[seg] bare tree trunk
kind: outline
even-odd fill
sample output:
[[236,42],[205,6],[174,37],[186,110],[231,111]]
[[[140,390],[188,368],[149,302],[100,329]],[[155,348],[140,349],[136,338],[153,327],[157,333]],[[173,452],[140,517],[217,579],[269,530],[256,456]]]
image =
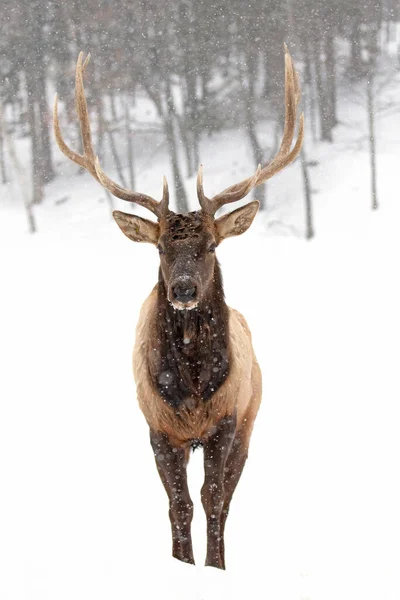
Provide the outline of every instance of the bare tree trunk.
[[179,129],[181,137],[184,146],[186,161],[186,172],[188,178],[193,176],[194,174],[193,158],[192,145],[187,125],[189,117],[186,115],[179,120]]
[[374,76],[376,69],[378,52],[379,52],[378,46],[380,27],[380,22],[372,26],[367,37],[367,47],[369,56],[368,69],[366,81],[367,91],[367,103],[368,121],[369,139],[370,155],[371,177],[372,210],[378,209],[377,179],[376,156],[375,123],[374,104]]
[[[200,155],[200,133],[198,125],[196,121],[195,127],[195,131],[193,143],[193,157],[195,168],[196,169],[198,169],[201,162]],[[198,120],[198,115],[197,113],[196,120],[197,122]]]
[[28,82],[30,78],[27,74],[28,100],[28,121],[30,130],[31,144],[31,153],[32,187],[33,190],[32,203],[37,204],[41,203],[43,196],[43,181],[40,157],[40,136],[36,111],[36,104],[34,100],[34,95],[31,91],[30,86]]
[[316,143],[318,138],[317,125],[317,110],[315,98],[315,90],[313,77],[312,64],[312,60],[310,54],[310,49],[306,39],[303,43],[303,54],[305,62],[305,71],[304,75],[305,79],[305,83],[307,91],[307,102],[309,109],[312,139],[314,144]]
[[387,20],[385,25],[386,41],[385,39],[386,44],[390,43],[391,39],[391,24],[389,20]]
[[199,133],[198,112],[197,89],[197,77],[190,69],[186,69],[185,74],[185,92],[183,100],[184,108],[184,114],[179,120],[179,127],[182,141],[184,145],[187,170],[187,177],[191,177],[195,174],[199,164]]
[[42,176],[45,183],[50,182],[54,177],[54,171],[53,167],[49,128],[50,122],[49,112],[47,102],[47,95],[46,90],[47,86],[45,68],[43,64],[40,64],[37,83],[39,93],[37,94],[38,112],[39,122],[40,140],[41,144],[40,153],[42,165]]
[[21,118],[21,114],[23,111],[23,105],[22,98],[20,97],[12,104],[13,120],[16,125],[19,122],[21,122],[22,128],[23,131],[24,129],[24,123],[23,123]]
[[116,123],[118,119],[118,117],[116,107],[116,103],[115,96],[114,92],[110,92],[109,95],[110,105],[111,117],[112,121]]
[[182,102],[184,106],[183,115],[179,122],[181,137],[184,145],[187,165],[187,177],[192,177],[195,172],[193,153],[193,149],[194,133],[193,129],[194,105],[194,99],[196,91],[190,67],[186,61],[184,61],[184,67],[185,88],[182,92]]
[[165,127],[165,133],[170,155],[174,181],[176,200],[177,208],[180,213],[188,213],[188,204],[187,197],[179,167],[175,128],[174,125],[174,111],[173,100],[169,83],[168,84],[166,103],[167,110],[164,121]]
[[125,123],[126,133],[128,160],[129,181],[130,187],[133,191],[135,188],[134,160],[134,151],[132,137],[132,132],[130,126],[129,104],[127,97],[125,100]]
[[208,105],[207,104],[208,98],[208,88],[207,83],[208,85],[208,79],[204,73],[202,73],[200,77],[200,82],[202,101],[204,106]]
[[315,234],[313,223],[312,196],[311,190],[308,167],[304,147],[304,143],[301,153],[301,165],[303,180],[304,190],[306,221],[306,233],[305,237],[309,240],[313,238]]
[[350,70],[351,76],[355,79],[361,75],[362,56],[361,55],[361,35],[360,24],[357,20],[353,27],[351,38],[351,68]]
[[[199,48],[201,40],[195,27],[192,32],[187,26],[189,22],[195,23],[197,19],[204,16],[204,7],[197,8],[198,3],[191,0],[178,0],[178,21],[180,29],[180,40],[185,53],[185,59],[182,63],[181,84],[181,100],[183,108],[183,115],[179,122],[181,137],[184,144],[187,167],[187,176],[192,177],[196,172],[199,165],[198,161],[199,157],[198,139],[199,135],[198,124],[198,77],[200,73],[194,66],[196,64],[197,54],[195,48]],[[200,69],[204,68],[205,64]]]
[[191,91],[192,95],[191,123],[192,142],[193,168],[194,174],[198,168],[200,164],[200,152],[199,145],[200,133],[199,104],[198,95],[199,83],[197,75],[193,75],[193,82]]
[[321,68],[321,59],[320,50],[317,44],[317,48],[314,52],[314,59],[316,78],[319,109],[320,121],[320,131],[321,141],[325,141],[332,142],[332,137],[330,121],[327,111],[327,101]]
[[2,183],[6,185],[8,181],[7,178],[5,161],[4,144],[4,126],[2,108],[0,104],[0,161],[1,175]]
[[[4,131],[5,135],[5,139],[7,146],[11,164],[13,165],[17,176],[17,181],[20,188],[27,216],[30,233],[35,233],[37,229],[33,211],[34,189],[32,193],[32,197],[30,197],[28,190],[31,186],[27,182],[26,174],[24,169],[19,161],[12,138]],[[2,122],[2,114],[0,111],[0,122]]]
[[368,118],[369,140],[370,156],[371,178],[372,209],[375,210],[378,208],[377,185],[376,160],[375,126],[374,104],[373,89],[373,75],[371,71],[367,79],[367,102]]
[[174,126],[174,121],[175,111],[169,81],[167,81],[166,98],[166,109],[163,111],[163,102],[160,95],[155,94],[151,86],[144,84],[146,91],[156,107],[159,115],[163,119],[164,131],[170,157],[174,184],[177,208],[180,213],[188,213],[188,205],[186,192],[183,183],[179,166],[177,149],[176,144],[176,136]]
[[118,175],[123,187],[127,188],[127,185],[120,160],[116,147],[114,139],[114,135],[110,127],[110,123],[106,123],[106,132],[108,136],[112,156],[115,162]]
[[330,123],[330,127],[331,129],[336,126],[338,122],[337,117],[337,106],[336,83],[336,63],[334,39],[333,31],[328,29],[325,38],[326,73],[326,80],[328,92],[328,103]]
[[[29,32],[26,35],[26,45],[24,56],[25,77],[28,96],[28,116],[32,139],[32,153],[33,181],[35,190],[34,202],[40,202],[42,195],[38,189],[54,177],[49,130],[50,121],[48,112],[46,88],[47,90],[45,56],[47,43],[44,31],[45,27],[44,8],[44,3],[39,0],[31,0],[31,2],[20,3],[23,17]],[[40,176],[40,186],[38,180]]]
[[262,75],[262,84],[261,97],[264,99],[268,99],[269,89],[268,82],[269,84],[268,75],[268,49],[266,48],[262,51],[261,55]]

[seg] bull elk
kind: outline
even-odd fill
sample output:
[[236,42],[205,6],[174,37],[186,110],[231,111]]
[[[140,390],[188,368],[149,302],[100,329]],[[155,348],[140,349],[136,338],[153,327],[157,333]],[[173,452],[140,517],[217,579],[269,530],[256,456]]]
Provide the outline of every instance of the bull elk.
[[133,356],[133,367],[139,403],[150,429],[150,438],[159,475],[169,498],[169,513],[172,529],[172,555],[181,561],[194,564],[191,536],[193,505],[188,488],[186,470],[191,448],[201,445],[204,449],[205,480],[200,493],[207,519],[207,565],[225,569],[224,530],[231,500],[246,461],[253,426],[261,400],[261,373],[252,347],[251,334],[243,316],[225,303],[221,273],[215,250],[224,239],[244,233],[252,223],[259,206],[258,201],[253,201],[216,219],[215,214],[223,205],[241,200],[254,188],[267,180],[295,160],[301,149],[304,131],[303,115],[300,116],[297,139],[292,149],[300,91],[298,77],[290,55],[285,46],[285,121],[282,141],[275,158],[264,168],[259,167],[253,175],[209,199],[204,193],[202,169],[200,165],[197,180],[197,193],[201,209],[187,214],[176,214],[169,207],[168,185],[164,177],[162,200],[158,201],[144,194],[126,189],[111,180],[103,171],[93,149],[87,104],[83,84],[83,74],[89,59],[80,54],[76,66],[76,104],[84,152],[80,154],[67,147],[60,130],[56,95],[54,110],[54,130],[58,146],[67,157],[88,171],[101,185],[118,198],[137,204],[151,211],[157,218],[156,222],[115,210],[113,216],[123,233],[133,241],[150,243],[157,247],[160,257],[158,282],[142,306],[136,332],[136,339]]

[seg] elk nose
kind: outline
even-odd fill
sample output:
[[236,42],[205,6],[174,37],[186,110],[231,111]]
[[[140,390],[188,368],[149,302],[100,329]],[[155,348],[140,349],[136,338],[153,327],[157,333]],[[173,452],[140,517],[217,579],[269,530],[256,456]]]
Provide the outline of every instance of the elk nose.
[[189,283],[178,283],[173,287],[173,291],[174,299],[178,301],[183,303],[187,303],[194,299],[196,295],[196,286],[188,282]]

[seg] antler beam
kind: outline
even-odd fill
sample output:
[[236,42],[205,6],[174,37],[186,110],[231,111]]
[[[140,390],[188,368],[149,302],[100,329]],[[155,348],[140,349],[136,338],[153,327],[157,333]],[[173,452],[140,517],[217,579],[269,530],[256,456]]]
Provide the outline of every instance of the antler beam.
[[90,58],[90,53],[83,62],[83,51],[79,55],[76,66],[75,89],[75,95],[76,109],[80,125],[83,148],[83,154],[80,154],[70,148],[65,142],[62,135],[58,115],[58,95],[55,96],[53,118],[53,124],[55,136],[58,146],[65,156],[86,170],[106,189],[115,196],[123,200],[135,203],[149,210],[159,218],[165,217],[169,212],[169,194],[167,182],[164,176],[163,185],[163,197],[160,202],[149,196],[122,187],[113,181],[105,174],[100,165],[98,157],[96,157],[93,149],[91,131],[87,103],[84,90],[83,79],[83,73],[89,62]]
[[296,114],[301,95],[301,90],[298,76],[288,49],[285,43],[285,120],[283,136],[279,150],[273,160],[263,168],[259,165],[254,175],[240,182],[229,187],[210,199],[205,196],[203,188],[202,164],[199,169],[197,180],[197,191],[200,204],[204,212],[213,215],[224,205],[242,199],[254,188],[268,180],[296,159],[301,149],[304,136],[304,114],[300,114],[298,133],[296,142],[292,150],[290,150],[293,141],[296,124]]

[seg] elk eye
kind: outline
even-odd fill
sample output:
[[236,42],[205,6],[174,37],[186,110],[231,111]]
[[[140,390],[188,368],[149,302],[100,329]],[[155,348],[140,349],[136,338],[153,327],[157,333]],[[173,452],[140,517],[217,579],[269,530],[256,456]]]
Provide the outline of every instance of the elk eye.
[[159,245],[158,244],[157,248],[159,252],[159,254],[165,254],[165,250]]
[[209,248],[208,247],[208,252],[213,253],[211,252],[215,252],[216,246],[215,244],[211,244]]

